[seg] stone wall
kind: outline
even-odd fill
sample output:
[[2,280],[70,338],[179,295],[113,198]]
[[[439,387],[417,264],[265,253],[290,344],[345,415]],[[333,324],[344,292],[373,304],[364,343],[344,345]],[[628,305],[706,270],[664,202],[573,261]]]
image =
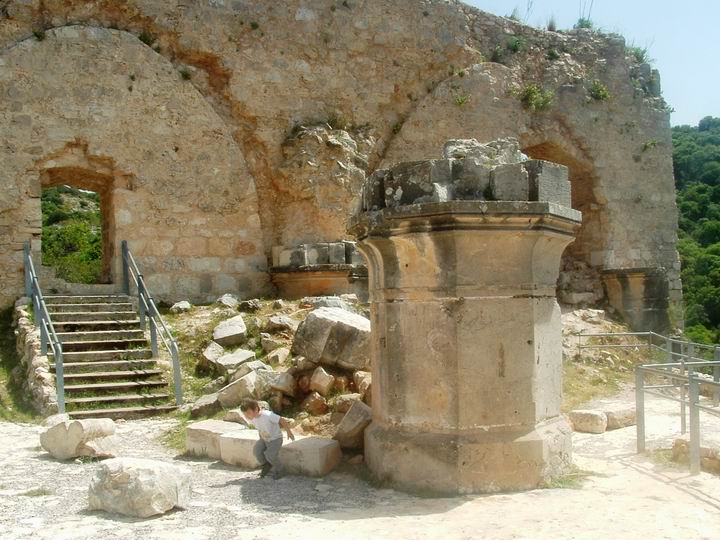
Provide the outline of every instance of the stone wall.
[[[248,296],[267,292],[267,270],[273,247],[348,239],[344,227],[363,179],[378,167],[401,161],[436,157],[445,139],[517,137],[527,155],[568,165],[573,186],[573,207],[583,212],[584,222],[577,241],[566,251],[564,286],[570,300],[592,301],[603,295],[600,272],[638,268],[664,268],[672,300],[681,298],[669,124],[656,73],[633,58],[621,38],[582,31],[547,33],[475,10],[459,2],[432,0],[275,1],[212,0],[196,2],[42,0],[9,0],[0,14],[0,128],[9,142],[0,152],[4,193],[0,194],[0,281],[6,302],[20,292],[21,241],[39,236],[39,187],[64,177],[50,171],[59,167],[83,170],[77,177],[109,185],[114,266],[117,273],[117,242],[124,238],[141,258],[155,295],[171,299],[187,295],[199,300],[229,290]],[[555,92],[549,109],[533,112],[521,104],[520,93],[531,83]],[[594,101],[588,90],[596,80],[607,86],[612,96],[608,101]]]

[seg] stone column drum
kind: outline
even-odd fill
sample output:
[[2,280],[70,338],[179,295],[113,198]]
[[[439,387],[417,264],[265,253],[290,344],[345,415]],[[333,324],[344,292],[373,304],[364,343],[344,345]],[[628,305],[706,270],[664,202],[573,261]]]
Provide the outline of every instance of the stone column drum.
[[543,161],[527,160],[513,139],[481,145],[473,141],[450,141],[445,148],[446,159],[404,163],[376,172],[365,184],[360,211],[351,219],[350,226],[368,263],[372,326],[373,420],[365,435],[365,458],[372,472],[381,480],[401,489],[439,493],[490,492],[533,488],[568,469],[571,457],[571,430],[560,414],[562,363],[560,311],[555,292],[562,254],[579,226],[582,215],[570,207],[570,189],[566,167]]

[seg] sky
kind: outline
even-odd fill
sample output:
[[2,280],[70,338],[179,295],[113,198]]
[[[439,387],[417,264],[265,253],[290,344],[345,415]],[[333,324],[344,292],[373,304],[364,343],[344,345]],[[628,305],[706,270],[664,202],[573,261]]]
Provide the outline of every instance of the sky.
[[[590,17],[598,28],[623,35],[628,43],[648,48],[654,65],[660,70],[664,98],[675,111],[671,116],[672,125],[690,124],[695,125],[705,116],[720,117],[720,31],[717,26],[720,19],[720,0],[594,0]],[[553,14],[559,28],[571,28],[578,18],[582,4],[587,3],[589,8],[590,0],[533,0],[530,15],[526,18],[528,0],[463,0],[467,3],[488,12],[504,16],[510,14],[516,6],[523,19],[532,26],[542,27]]]

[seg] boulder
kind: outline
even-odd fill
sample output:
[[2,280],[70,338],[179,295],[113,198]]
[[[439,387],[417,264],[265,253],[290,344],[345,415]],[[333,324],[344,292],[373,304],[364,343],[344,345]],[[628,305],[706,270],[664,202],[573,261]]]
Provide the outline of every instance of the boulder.
[[255,457],[253,450],[256,444],[259,440],[259,434],[257,430],[246,429],[223,434],[219,436],[220,458],[223,462],[232,465],[250,469],[254,469],[260,467],[260,463]]
[[364,397],[368,392],[370,388],[372,381],[372,376],[370,372],[366,371],[356,371],[353,376],[353,381],[355,385],[357,392],[361,394]]
[[268,371],[272,371],[272,367],[263,362],[259,360],[252,360],[254,361],[247,362],[243,364],[236,370],[231,379],[231,381],[235,381],[243,377],[249,373],[253,371],[259,371],[263,370]]
[[239,302],[238,307],[239,310],[245,312],[254,312],[260,310],[262,307],[262,302],[258,299],[249,299],[251,300],[246,300]]
[[327,475],[341,462],[342,454],[338,441],[317,437],[304,437],[284,444],[280,451],[280,458],[283,468],[287,473],[318,477]]
[[242,344],[247,339],[247,329],[244,321],[242,315],[238,315],[222,322],[213,330],[213,340],[223,347],[225,347]]
[[[65,460],[83,456],[88,457],[103,458],[112,457],[115,453],[115,442],[112,437],[115,433],[115,423],[110,419],[63,420],[62,415],[56,415],[52,425],[40,433],[40,445],[56,459]],[[110,440],[99,442],[92,442],[106,438]]]
[[292,375],[286,372],[277,372],[272,380],[270,384],[271,388],[280,392],[285,395],[294,397],[296,392],[296,380]]
[[333,388],[335,380],[334,376],[328,373],[326,370],[321,367],[317,367],[313,373],[310,382],[310,390],[317,392],[323,396],[327,396]]
[[317,367],[318,363],[311,361],[306,358],[302,356],[298,356],[293,359],[292,366],[288,371],[294,374],[300,373],[304,371],[314,370]]
[[283,332],[294,333],[297,329],[300,323],[294,319],[286,315],[272,315],[265,323],[262,329],[264,332],[271,333]]
[[89,509],[100,510],[135,517],[144,518],[164,513],[175,507],[186,507],[189,503],[191,495],[191,472],[190,468],[153,460],[133,458],[116,458],[104,462],[99,466],[90,484],[89,491]]
[[344,309],[346,310],[350,310],[349,306],[342,298],[335,296],[320,296],[316,297],[305,297],[300,300],[299,305],[305,308],[310,307],[314,309],[323,307]]
[[328,409],[328,405],[323,396],[316,392],[312,392],[305,398],[301,404],[301,409],[315,416],[327,413]]
[[327,308],[323,307],[310,312],[307,317],[300,325],[295,335],[292,347],[293,354],[306,357],[310,361],[332,365],[338,364],[344,367],[355,366],[366,367],[369,363],[369,345],[370,321],[364,317],[339,308]]
[[330,405],[331,409],[336,412],[343,413],[347,412],[350,408],[355,402],[362,402],[362,395],[358,393],[353,393],[349,394],[345,394],[336,396],[331,402]]
[[618,407],[605,411],[607,418],[607,430],[613,430],[633,426],[636,424],[636,411],[634,406],[628,406],[624,407]]
[[287,360],[290,354],[290,350],[285,347],[281,347],[276,349],[267,355],[266,359],[268,363],[275,364],[284,364]]
[[297,379],[297,387],[302,393],[306,393],[310,391],[310,386],[311,376],[307,374],[304,374]]
[[205,420],[188,425],[186,429],[186,450],[187,454],[201,457],[208,457],[212,459],[220,459],[220,452],[219,439],[220,435],[244,429],[243,425],[236,423],[217,420]]
[[227,383],[227,380],[225,376],[220,376],[213,380],[203,386],[201,390],[205,393],[215,393]]
[[575,410],[568,413],[568,417],[574,431],[598,434],[606,432],[608,420],[607,416],[603,411],[593,410]]
[[214,370],[218,373],[224,375],[232,375],[239,369],[241,365],[249,362],[255,360],[255,353],[252,351],[244,349],[239,349],[231,353],[223,355],[210,363]]
[[239,304],[237,297],[231,294],[224,294],[216,300],[216,303],[220,304],[228,308],[234,309],[238,308]]
[[365,404],[361,401],[355,401],[347,412],[338,426],[336,433],[334,437],[340,444],[341,448],[362,448],[363,446],[365,428],[369,425],[372,419],[372,410]]
[[278,310],[282,309],[286,307],[286,303],[281,299],[278,299],[274,301],[272,305],[273,309]]
[[174,304],[170,307],[170,313],[181,313],[190,311],[193,305],[188,301],[181,301]]
[[218,397],[221,404],[225,409],[239,406],[244,399],[253,399],[257,398],[257,371],[251,371],[242,377],[232,382],[223,388],[218,393]]
[[261,347],[265,353],[269,353],[286,345],[286,341],[277,338],[267,333],[261,333]]
[[211,341],[208,345],[203,351],[202,356],[204,360],[203,364],[209,365],[225,354],[224,348],[216,342]]
[[222,406],[219,400],[218,392],[215,393],[204,395],[197,399],[191,408],[190,415],[193,418],[204,416],[209,416],[222,409]]

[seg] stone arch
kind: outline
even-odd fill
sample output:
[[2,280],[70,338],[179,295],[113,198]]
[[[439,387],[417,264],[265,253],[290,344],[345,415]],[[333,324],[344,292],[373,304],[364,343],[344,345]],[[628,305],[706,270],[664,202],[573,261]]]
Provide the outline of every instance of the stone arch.
[[[199,302],[211,300],[219,293],[231,291],[250,297],[267,292],[266,264],[254,182],[247,169],[244,158],[229,129],[194,86],[185,82],[172,64],[129,33],[82,26],[68,26],[48,31],[43,41],[28,39],[0,52],[0,94],[9,98],[0,101],[0,134],[7,143],[0,151],[0,177],[19,197],[0,197],[0,245],[14,253],[0,253],[0,284],[5,288],[4,303],[22,290],[22,241],[40,236],[40,188],[78,173],[87,185],[102,185],[112,203],[109,210],[115,232],[112,253],[119,253],[119,241],[125,238],[149,277],[149,285],[156,296],[169,301],[181,297]],[[117,256],[110,274],[120,275]]]

